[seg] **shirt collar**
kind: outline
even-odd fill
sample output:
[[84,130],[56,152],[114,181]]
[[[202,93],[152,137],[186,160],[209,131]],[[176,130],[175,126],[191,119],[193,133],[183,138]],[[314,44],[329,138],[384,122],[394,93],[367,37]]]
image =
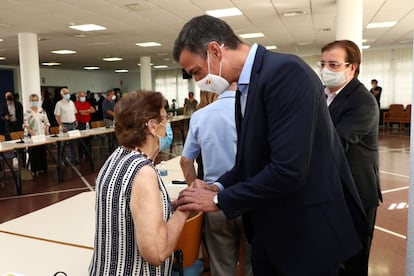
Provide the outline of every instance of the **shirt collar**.
[[[241,72],[238,82],[238,86],[241,90],[243,86],[244,88],[248,86],[250,82],[250,78],[252,69],[258,46],[258,44],[254,43],[251,47]],[[240,91],[243,92],[245,91]]]

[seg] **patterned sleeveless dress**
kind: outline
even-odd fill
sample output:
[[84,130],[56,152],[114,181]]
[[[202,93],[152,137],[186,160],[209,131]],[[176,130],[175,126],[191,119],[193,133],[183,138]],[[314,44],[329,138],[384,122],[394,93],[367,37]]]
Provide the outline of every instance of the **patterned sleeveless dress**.
[[96,181],[96,227],[93,257],[89,269],[89,275],[113,275],[126,276],[130,275],[151,276],[162,276],[171,274],[173,259],[173,255],[166,259],[164,263],[157,267],[149,264],[142,258],[137,246],[135,236],[134,225],[129,206],[133,180],[139,169],[146,165],[152,165],[158,176],[158,183],[161,194],[161,198],[163,207],[163,217],[164,221],[168,220],[172,213],[172,206],[166,189],[153,163],[140,153],[126,149],[122,147],[118,147],[111,155],[105,163],[99,172]]

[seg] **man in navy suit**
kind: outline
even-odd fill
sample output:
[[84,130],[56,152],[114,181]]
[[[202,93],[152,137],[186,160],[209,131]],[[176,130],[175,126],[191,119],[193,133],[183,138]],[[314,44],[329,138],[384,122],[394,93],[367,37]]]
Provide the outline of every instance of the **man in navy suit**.
[[360,50],[354,42],[347,40],[340,40],[329,43],[322,48],[321,73],[322,79],[326,87],[325,92],[328,96],[327,101],[332,119],[339,135],[358,191],[366,213],[369,224],[369,237],[363,245],[363,250],[345,263],[344,269],[340,275],[359,276],[368,275],[368,265],[371,242],[374,231],[377,207],[382,199],[380,188],[378,158],[378,128],[379,112],[375,98],[358,79],[361,56]]
[[246,234],[251,244],[253,275],[337,275],[340,263],[361,251],[361,240],[366,239],[367,225],[365,215],[342,148],[329,114],[321,81],[311,68],[295,56],[270,52],[256,43],[250,47],[243,43],[226,23],[220,19],[205,15],[192,19],[184,26],[175,42],[174,57],[195,80],[201,89],[221,93],[231,82],[238,82],[238,91],[236,95],[236,124],[238,132],[237,154],[234,167],[210,186],[200,180],[194,181],[190,187],[180,193],[178,201],[179,209],[212,212],[222,210],[229,220],[242,215]]

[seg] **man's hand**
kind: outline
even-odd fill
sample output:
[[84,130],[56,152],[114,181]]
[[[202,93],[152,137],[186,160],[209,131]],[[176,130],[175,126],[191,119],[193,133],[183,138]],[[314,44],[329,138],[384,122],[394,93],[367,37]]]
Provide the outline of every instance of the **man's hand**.
[[220,191],[218,187],[217,186],[212,184],[208,184],[208,183],[204,181],[199,179],[196,179],[191,183],[190,187],[197,188],[201,188],[215,192],[219,192]]
[[204,188],[198,188],[190,187],[181,191],[177,200],[178,206],[178,210],[185,211],[194,211],[215,212],[220,210],[213,201],[213,198],[216,194],[216,192],[211,191]]

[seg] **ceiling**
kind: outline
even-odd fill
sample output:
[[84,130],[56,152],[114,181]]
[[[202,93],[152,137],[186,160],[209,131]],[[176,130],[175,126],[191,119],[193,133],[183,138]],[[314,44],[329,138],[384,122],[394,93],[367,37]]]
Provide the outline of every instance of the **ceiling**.
[[[23,32],[37,33],[39,40],[39,62],[61,62],[61,66],[55,68],[82,70],[83,66],[100,66],[101,70],[127,69],[138,72],[139,57],[150,55],[153,65],[166,65],[170,67],[180,67],[172,59],[172,48],[176,37],[184,24],[192,17],[205,14],[205,10],[238,7],[244,15],[224,18],[238,34],[245,33],[260,32],[264,34],[264,38],[248,39],[243,40],[248,44],[256,42],[266,46],[277,45],[277,51],[296,54],[302,56],[319,55],[321,46],[335,39],[336,27],[336,0],[149,0],[1,0],[0,21],[0,54],[5,60],[0,61],[0,65],[18,65],[18,33]],[[363,37],[373,49],[396,47],[412,47],[414,24],[414,0],[363,0]],[[74,24],[90,24],[105,26],[107,31],[81,32],[68,28]],[[370,22],[398,21],[393,28],[369,29],[365,28]],[[163,46],[147,48],[137,47],[136,43],[149,41],[159,42]],[[55,55],[49,51],[67,49],[78,51],[73,55]],[[122,57],[123,61],[111,62],[102,61],[103,57]],[[304,11],[302,15],[286,17],[283,12]]]

